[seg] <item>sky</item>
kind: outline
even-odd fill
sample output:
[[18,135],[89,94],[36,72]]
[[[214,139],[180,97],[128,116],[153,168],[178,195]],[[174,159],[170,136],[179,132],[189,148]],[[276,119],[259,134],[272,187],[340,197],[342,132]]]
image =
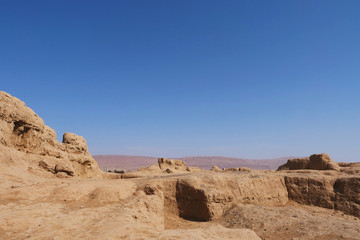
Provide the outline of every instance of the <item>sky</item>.
[[139,155],[161,157],[204,156],[225,156],[258,159],[292,156],[300,157],[325,152],[337,161],[360,161],[360,2],[356,0],[279,1],[255,0],[231,1],[191,0],[132,0],[126,1],[88,0],[0,1],[0,90],[20,98],[57,132],[59,142],[64,132],[73,132],[86,138],[91,154]]

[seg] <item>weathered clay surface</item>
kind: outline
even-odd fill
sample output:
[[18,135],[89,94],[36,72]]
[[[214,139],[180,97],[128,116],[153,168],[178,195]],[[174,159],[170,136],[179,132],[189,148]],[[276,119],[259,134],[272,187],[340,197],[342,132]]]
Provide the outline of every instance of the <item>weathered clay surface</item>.
[[[88,151],[86,142],[83,137],[77,135],[72,133],[65,133],[63,137],[63,143],[58,142],[56,138],[56,134],[54,130],[44,124],[43,120],[22,102],[18,99],[4,92],[0,92],[0,137],[1,155],[9,154],[14,158],[27,159],[27,162],[15,162],[12,166],[18,164],[24,166],[31,167],[34,172],[42,169],[54,174],[60,173],[64,173],[70,176],[74,176],[95,177],[101,175],[101,173],[96,162]],[[0,164],[6,164],[3,160]]]
[[253,205],[239,205],[226,212],[221,220],[222,224],[229,228],[246,228],[251,229],[257,233],[263,239],[272,239],[276,240],[281,239],[322,240],[337,240],[342,239],[355,240],[359,239],[360,227],[360,220],[351,216],[347,216],[339,212],[322,208],[306,206],[293,203],[289,203],[287,206],[279,207],[273,207]]
[[350,177],[346,176],[342,177],[335,177],[323,176],[319,177],[311,176],[285,176],[285,182],[288,190],[289,198],[290,199],[300,203],[318,206],[333,209],[340,210],[348,214],[360,217],[360,177]]
[[307,158],[295,159],[289,159],[287,163],[283,165],[280,166],[278,170],[290,170],[303,169],[324,170],[333,170],[340,171],[340,166],[329,157],[326,153],[321,153],[323,154],[314,154]]
[[162,158],[152,166],[123,174],[111,174],[100,171],[96,163],[88,151],[85,139],[72,133],[64,134],[62,143],[56,141],[56,132],[44,124],[43,120],[22,102],[6,93],[0,92],[0,239],[245,239],[249,240],[272,239],[345,239],[352,240],[359,239],[360,229],[360,163],[334,163],[327,154],[313,155],[309,158],[290,161],[281,167],[282,171],[264,171],[248,169],[240,166],[227,169],[214,168],[210,171],[188,166],[182,161]]
[[246,174],[238,173],[211,174],[204,172],[180,178],[177,182],[176,187],[176,198],[181,217],[190,219],[194,219],[202,221],[208,221],[219,217],[229,208],[234,204],[255,204],[271,206],[278,206],[285,205],[288,200],[286,187],[282,177],[274,176],[265,176],[261,174]]

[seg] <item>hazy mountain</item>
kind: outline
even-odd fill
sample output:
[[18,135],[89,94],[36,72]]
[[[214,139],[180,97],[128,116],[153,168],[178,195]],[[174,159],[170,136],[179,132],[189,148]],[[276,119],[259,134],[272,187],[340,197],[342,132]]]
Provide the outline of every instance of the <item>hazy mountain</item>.
[[[254,169],[277,169],[280,165],[285,163],[288,159],[293,157],[284,157],[272,159],[261,159],[257,160],[251,159],[245,159],[228,157],[214,156],[189,156],[191,157],[175,158],[182,160],[186,162],[188,166],[196,166],[201,168],[208,169],[215,165],[221,168],[242,167],[248,167]],[[153,165],[153,164],[157,163],[157,158],[153,157],[141,156],[111,155],[94,155],[95,160],[98,162],[99,166],[103,169],[106,167],[110,169],[127,170],[125,171],[135,170],[141,167]]]
[[93,156],[98,163],[100,168],[103,169],[106,167],[109,169],[115,169],[128,171],[132,170],[136,170],[141,167],[153,165],[153,164],[157,163],[157,158],[154,157],[138,156],[116,155],[95,155]]

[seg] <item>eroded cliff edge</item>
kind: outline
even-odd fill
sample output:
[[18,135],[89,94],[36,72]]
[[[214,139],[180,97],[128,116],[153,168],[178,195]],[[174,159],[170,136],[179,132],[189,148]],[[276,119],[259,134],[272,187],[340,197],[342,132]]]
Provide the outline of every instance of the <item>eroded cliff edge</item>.
[[72,133],[66,133],[64,134],[62,143],[58,142],[56,133],[53,129],[46,125],[42,119],[22,101],[4,92],[0,92],[0,154],[2,167],[8,167],[10,171],[15,168],[24,170],[35,174],[46,175],[46,173],[55,174],[60,177],[78,176],[79,177],[98,177],[102,174],[97,163],[88,151],[87,144],[84,138]]

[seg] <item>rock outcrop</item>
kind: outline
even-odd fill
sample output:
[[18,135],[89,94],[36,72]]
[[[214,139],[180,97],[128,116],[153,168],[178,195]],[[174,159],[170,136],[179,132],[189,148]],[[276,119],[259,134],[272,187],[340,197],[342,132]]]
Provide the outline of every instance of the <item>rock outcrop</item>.
[[[86,142],[84,138],[72,133],[65,133],[63,137],[63,144],[57,141],[55,131],[45,124],[43,120],[32,110],[25,105],[25,103],[5,92],[0,92],[0,144],[2,159],[0,164],[9,167],[19,165],[22,167],[26,166],[34,173],[41,169],[54,174],[58,174],[59,177],[69,176],[92,177],[99,176],[101,172],[96,162],[88,151]],[[18,162],[10,161],[16,156]]]
[[[360,216],[360,178],[355,175],[340,175],[340,171],[347,174],[359,174],[359,165],[356,163],[341,163],[339,164],[333,161],[327,154],[323,153],[324,154],[314,154],[307,158],[297,159],[291,159],[285,164],[280,166],[278,170],[299,170],[294,172],[294,174],[289,174],[284,177],[289,199],[302,204],[313,205],[331,209],[336,209],[355,216]],[[311,172],[308,170],[322,170],[326,173],[322,175],[315,172]]]
[[159,158],[158,161],[159,168],[164,171],[169,170],[178,170],[185,171],[187,170],[186,163],[180,160],[173,159]]
[[293,159],[289,159],[287,163],[282,165],[277,169],[279,170],[295,170],[302,169],[323,170],[331,170],[340,171],[340,166],[329,157],[326,153],[321,153],[323,154],[314,154],[307,158]]
[[63,136],[63,141],[61,141],[65,144],[67,144],[68,148],[73,150],[73,151],[85,153],[88,151],[87,144],[84,138],[73,133],[65,133]]

